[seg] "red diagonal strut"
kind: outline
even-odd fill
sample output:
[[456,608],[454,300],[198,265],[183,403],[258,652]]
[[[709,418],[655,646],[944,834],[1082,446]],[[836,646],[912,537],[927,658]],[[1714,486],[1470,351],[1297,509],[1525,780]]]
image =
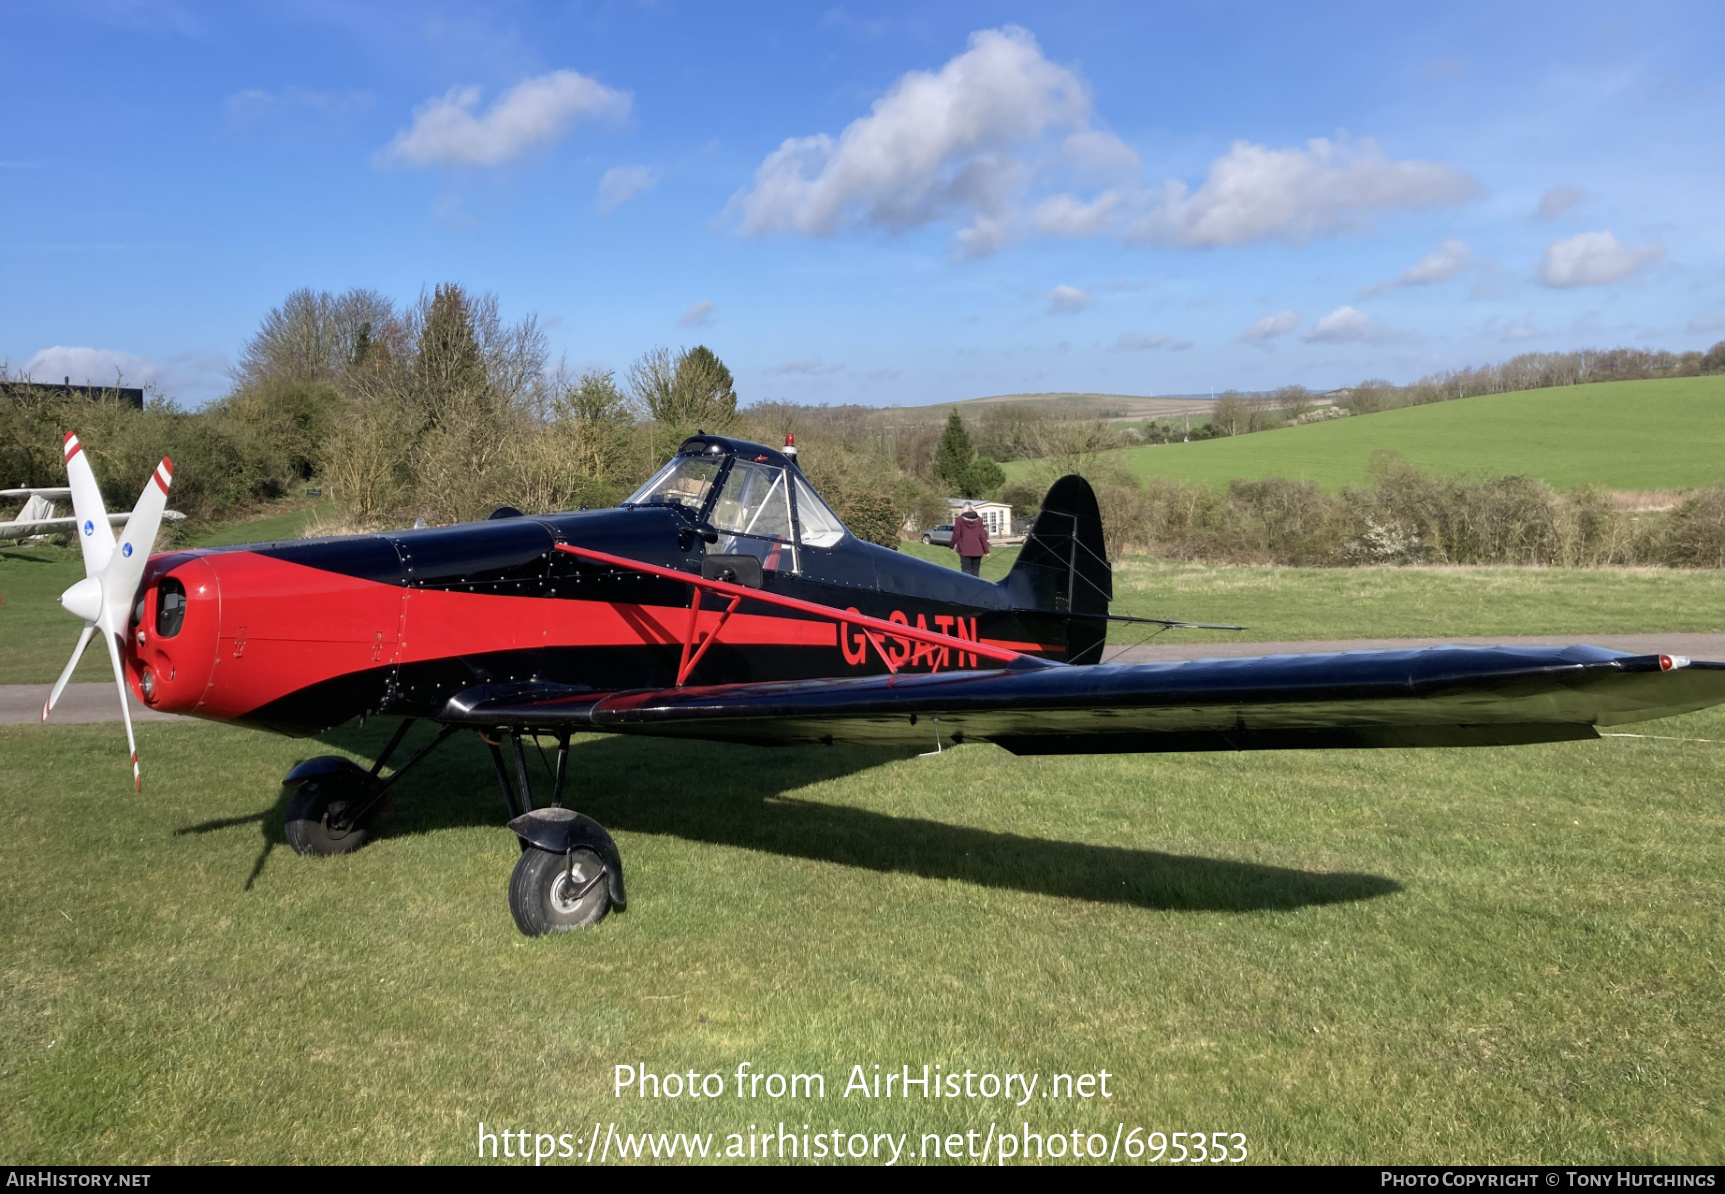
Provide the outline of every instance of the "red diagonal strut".
[[[1024,657],[1020,652],[864,615],[718,580],[709,579],[681,571],[568,544],[555,544],[557,550],[588,560],[688,584],[696,588],[679,671],[679,686],[717,636],[718,630],[743,598],[828,619],[839,626],[856,625],[874,646],[891,672],[898,671],[879,638],[881,634],[972,654],[1007,664]],[[701,592],[709,591],[733,598],[730,607],[721,613],[719,624],[691,657]]]
[[680,664],[676,686],[682,686],[706,652],[717,640],[720,632],[728,619],[742,601],[740,597],[733,598],[729,606],[719,614],[718,621],[690,657],[690,648],[694,640],[696,616],[700,606],[701,590],[697,587],[692,598],[689,637],[684,641],[683,660]]

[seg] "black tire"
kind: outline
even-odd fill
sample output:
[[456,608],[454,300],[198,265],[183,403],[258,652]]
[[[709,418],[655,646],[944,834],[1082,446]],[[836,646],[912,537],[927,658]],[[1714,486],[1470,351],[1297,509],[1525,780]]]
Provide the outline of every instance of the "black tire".
[[296,853],[303,855],[336,855],[350,853],[364,845],[369,836],[367,823],[344,827],[331,827],[331,817],[359,800],[363,794],[363,787],[358,777],[338,773],[307,780],[296,789],[289,801],[284,819],[285,839]]
[[598,853],[586,847],[577,847],[568,855],[555,854],[536,848],[525,849],[513,870],[509,888],[509,905],[516,924],[523,934],[533,937],[591,927],[606,917],[611,906],[608,876]]
[[921,538],[921,542],[925,545],[932,545],[932,537],[925,533]]

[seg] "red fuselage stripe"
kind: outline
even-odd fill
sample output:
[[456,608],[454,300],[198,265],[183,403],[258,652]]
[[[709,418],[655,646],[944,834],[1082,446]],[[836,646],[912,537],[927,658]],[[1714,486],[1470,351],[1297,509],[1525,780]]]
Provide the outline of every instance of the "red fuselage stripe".
[[1011,662],[1019,658],[1023,652],[998,646],[985,644],[907,625],[729,583],[708,579],[688,573],[566,544],[557,544],[555,549],[572,555],[685,583],[707,590],[779,606],[846,624],[863,627],[899,638],[981,655],[1003,662]]
[[[467,655],[577,648],[680,647],[688,631],[689,607],[647,605],[598,597],[612,585],[599,581],[593,598],[569,598],[570,583],[560,580],[558,597],[493,594],[421,588],[359,578],[245,551],[206,554],[175,567],[189,598],[180,634],[130,642],[134,674],[147,665],[155,674],[154,708],[231,720],[311,686],[346,675]],[[990,657],[1014,656],[1006,645],[939,635],[908,625],[802,602],[819,611],[822,620],[738,611],[725,623],[720,639],[735,647],[839,648],[839,625],[876,627],[894,640],[893,655],[902,666],[953,658],[939,649]],[[710,634],[718,625],[721,609],[700,610],[697,630]],[[833,675],[850,674],[835,654]],[[1038,644],[1013,644],[1048,651],[1059,649]]]

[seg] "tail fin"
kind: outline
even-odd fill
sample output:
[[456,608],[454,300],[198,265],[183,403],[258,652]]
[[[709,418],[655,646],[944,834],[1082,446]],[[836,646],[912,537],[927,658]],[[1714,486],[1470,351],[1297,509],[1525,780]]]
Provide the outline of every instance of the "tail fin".
[[[1068,475],[1057,480],[1049,491],[1013,568],[1002,582],[1017,609],[1093,615],[1107,614],[1112,595],[1111,568],[1106,558],[1101,517],[1094,491],[1080,475]],[[1066,619],[1067,662],[1072,663],[1095,663],[1100,660],[1108,622],[1099,616]]]

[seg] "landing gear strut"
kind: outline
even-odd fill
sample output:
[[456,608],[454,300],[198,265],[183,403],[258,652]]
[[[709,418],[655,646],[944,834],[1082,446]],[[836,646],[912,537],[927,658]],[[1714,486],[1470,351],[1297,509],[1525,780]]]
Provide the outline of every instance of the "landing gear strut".
[[512,791],[499,742],[486,737],[504,800],[512,817],[508,827],[517,834],[522,852],[510,878],[509,895],[510,910],[519,930],[530,937],[581,929],[599,923],[613,907],[621,912],[626,906],[621,857],[613,838],[594,820],[561,805],[569,748],[568,735],[560,734],[550,807],[534,810],[521,731],[510,734],[520,792]]
[[454,733],[457,726],[445,725],[434,738],[384,779],[378,776],[414,724],[413,719],[404,719],[369,772],[344,756],[323,756],[303,761],[284,778],[283,786],[290,794],[284,818],[284,836],[295,852],[304,855],[333,855],[354,852],[367,841],[370,825],[390,788],[413,767]]

